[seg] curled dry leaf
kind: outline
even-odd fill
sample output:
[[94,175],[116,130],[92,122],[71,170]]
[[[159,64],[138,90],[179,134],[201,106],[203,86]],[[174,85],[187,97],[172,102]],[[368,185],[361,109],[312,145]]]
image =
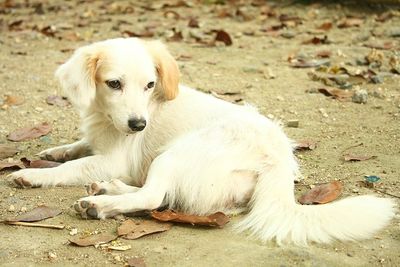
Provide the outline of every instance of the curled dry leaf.
[[211,95],[212,95],[217,98],[230,102],[234,103],[238,103],[242,101],[243,99],[240,95],[240,93],[238,92],[227,92],[219,93],[214,91],[210,91]]
[[296,142],[295,149],[296,151],[309,150],[314,150],[316,148],[317,144],[316,142],[309,140],[304,140]]
[[26,168],[51,168],[56,167],[62,164],[63,163],[53,161],[43,160],[34,160],[32,161],[24,157],[22,158],[21,159],[22,164],[23,163]]
[[216,30],[216,35],[214,41],[218,41],[222,42],[227,46],[229,46],[233,44],[232,40],[230,36],[226,31],[222,30]]
[[44,205],[41,205],[34,209],[21,215],[17,216],[13,218],[8,218],[7,221],[10,222],[33,222],[40,221],[45,219],[54,217],[60,214],[61,212],[62,211],[56,208],[52,208]]
[[46,135],[51,131],[51,125],[50,125],[46,122],[39,124],[32,127],[27,127],[19,129],[9,134],[7,137],[8,140],[17,142],[20,141],[37,138],[41,136]]
[[96,246],[101,244],[105,244],[110,242],[116,239],[117,237],[116,235],[108,233],[103,233],[101,234],[91,235],[84,237],[80,237],[76,236],[69,239],[70,242],[75,245],[82,247],[93,246],[91,245]]
[[336,199],[341,195],[343,186],[341,182],[337,181],[333,181],[333,182],[328,183],[315,186],[315,187],[305,194],[303,195],[298,199],[299,203],[308,205],[311,204],[324,204],[332,201]]
[[345,90],[334,88],[319,88],[318,91],[326,96],[329,96],[335,98],[333,99],[343,100],[341,101],[345,100],[350,99],[353,94],[352,92]]
[[341,20],[340,20],[337,25],[339,29],[340,28],[356,27],[360,27],[364,22],[364,20],[359,18],[345,18]]
[[14,156],[14,155],[20,151],[19,149],[12,145],[4,144],[0,144],[0,160]]
[[359,155],[348,154],[344,155],[344,160],[347,161],[363,161],[371,159],[376,158],[376,156],[371,156]]
[[25,168],[24,164],[20,161],[16,161],[12,159],[5,159],[0,161],[0,171],[10,169],[20,169]]
[[66,97],[64,97],[56,95],[51,95],[46,98],[46,103],[50,105],[53,105],[61,107],[69,106],[70,104]]
[[322,37],[316,37],[316,36],[308,40],[303,41],[302,44],[312,44],[316,45],[323,44],[328,44],[332,43],[328,40],[328,36],[326,34],[325,36],[321,38]]
[[174,222],[185,223],[195,225],[213,226],[217,226],[221,227],[228,223],[230,220],[228,216],[221,212],[219,212],[206,216],[189,215],[187,214],[181,213],[171,210],[159,211],[153,210],[151,213],[152,218],[160,221],[167,222]]
[[122,32],[122,35],[128,37],[133,37],[146,38],[150,38],[154,36],[154,32],[152,32],[148,30],[142,31],[144,32],[139,32],[139,33],[127,30],[126,30]]
[[140,221],[136,220],[126,220],[118,227],[117,232],[118,236],[121,236],[126,239],[137,239],[143,236],[155,233],[163,232],[171,229],[172,225],[173,224],[167,223],[163,223],[147,220]]

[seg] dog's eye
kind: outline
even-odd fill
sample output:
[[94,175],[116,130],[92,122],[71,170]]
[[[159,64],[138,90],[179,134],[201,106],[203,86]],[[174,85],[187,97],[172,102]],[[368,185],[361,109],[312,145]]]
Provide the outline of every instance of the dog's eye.
[[146,85],[145,90],[147,90],[153,88],[155,84],[155,82],[150,82]]
[[121,88],[121,84],[119,80],[108,80],[105,82],[109,88],[116,90],[120,90]]

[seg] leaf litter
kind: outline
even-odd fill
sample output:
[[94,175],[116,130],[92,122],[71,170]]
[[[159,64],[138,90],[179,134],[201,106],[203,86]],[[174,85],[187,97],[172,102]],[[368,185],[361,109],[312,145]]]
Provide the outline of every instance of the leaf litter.
[[10,222],[35,222],[54,217],[60,214],[61,210],[43,205],[37,207],[30,211],[20,215],[13,218],[9,218],[5,221]]
[[7,137],[8,140],[16,142],[28,140],[40,137],[46,135],[50,132],[52,128],[51,125],[46,122],[43,122],[43,123],[35,125],[36,126],[22,128],[10,133]]
[[16,147],[14,145],[4,144],[0,144],[0,160],[11,157],[21,151]]
[[164,222],[173,222],[184,223],[194,225],[198,225],[214,227],[221,227],[228,223],[230,220],[228,216],[221,212],[218,212],[207,216],[203,216],[191,215],[178,212],[171,210],[167,210],[161,211],[153,210],[151,213],[151,217],[157,220]]
[[298,200],[301,204],[305,205],[316,204],[323,204],[331,202],[335,200],[341,195],[343,186],[341,182],[337,181],[331,181],[333,182],[318,185],[313,188],[309,191],[301,196]]
[[125,221],[118,227],[117,232],[118,236],[122,236],[122,238],[127,239],[137,239],[143,236],[166,231],[171,229],[172,225],[171,223],[161,223],[156,221],[148,220],[141,220],[143,221],[129,219]]

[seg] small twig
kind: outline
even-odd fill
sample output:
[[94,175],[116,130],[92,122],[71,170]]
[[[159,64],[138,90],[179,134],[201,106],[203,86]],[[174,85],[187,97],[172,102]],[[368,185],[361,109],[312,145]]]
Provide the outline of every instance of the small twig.
[[396,198],[400,198],[400,196],[394,195],[390,193],[385,192],[385,191],[374,188],[375,191],[388,195]]
[[342,153],[352,148],[359,147],[357,146],[362,146],[363,145],[362,141],[361,143],[354,145],[348,147],[342,150]]
[[63,225],[57,225],[43,224],[35,223],[21,222],[3,221],[3,223],[13,225],[25,226],[34,227],[50,228],[53,229],[63,229],[66,227]]

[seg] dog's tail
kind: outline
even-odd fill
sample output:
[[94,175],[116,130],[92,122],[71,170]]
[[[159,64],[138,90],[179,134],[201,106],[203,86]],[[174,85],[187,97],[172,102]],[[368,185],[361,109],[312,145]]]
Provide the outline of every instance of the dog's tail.
[[298,245],[306,245],[310,241],[321,243],[327,243],[334,239],[341,240],[358,240],[368,238],[386,225],[394,215],[395,205],[394,200],[369,196],[359,196],[347,198],[336,202],[320,205],[302,205],[296,204],[294,193],[294,171],[296,171],[297,165],[293,156],[291,164],[286,160],[285,164],[277,162],[269,165],[268,171],[260,174],[254,193],[250,202],[250,212],[237,226],[239,230],[250,230],[252,234],[265,241],[275,239],[278,244],[285,243],[294,243]]

